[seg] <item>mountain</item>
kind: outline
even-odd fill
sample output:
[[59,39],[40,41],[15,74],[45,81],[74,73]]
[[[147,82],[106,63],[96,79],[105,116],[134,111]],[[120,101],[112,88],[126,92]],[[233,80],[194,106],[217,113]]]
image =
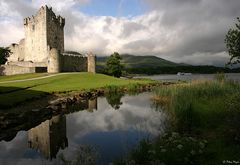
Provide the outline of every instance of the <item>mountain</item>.
[[[121,54],[122,59],[122,63],[124,66],[124,71],[129,74],[146,74],[150,75],[155,74],[175,74],[179,72],[200,73],[215,73],[219,72],[232,73],[236,73],[240,71],[240,68],[233,69],[221,67],[211,66],[205,65],[195,66],[182,63],[176,63],[154,56],[138,56],[126,54],[122,55]],[[105,73],[106,72],[104,69],[108,57],[100,57],[98,56],[96,61],[97,63],[97,72],[101,73]]]
[[[181,64],[172,62],[155,56],[138,56],[126,54],[122,55],[121,54],[122,60],[122,64],[127,68],[137,68],[141,67],[143,68],[164,67],[170,67],[183,66],[187,64]],[[99,68],[103,67],[106,63],[107,57],[97,57],[97,67]]]

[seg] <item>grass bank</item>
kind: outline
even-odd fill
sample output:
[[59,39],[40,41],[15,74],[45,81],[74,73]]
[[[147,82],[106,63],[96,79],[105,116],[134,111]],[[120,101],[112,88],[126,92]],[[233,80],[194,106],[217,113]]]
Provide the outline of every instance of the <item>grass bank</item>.
[[133,162],[136,164],[158,164],[162,163],[169,164],[221,164],[228,161],[233,162],[239,161],[240,155],[240,102],[240,84],[228,82],[224,81],[210,81],[206,82],[199,81],[186,84],[169,86],[162,88],[158,88],[155,92],[154,100],[159,106],[161,110],[164,110],[170,114],[171,118],[172,127],[165,135],[158,138],[154,141],[143,141],[130,155],[128,162]]
[[30,73],[28,74],[22,74],[14,75],[4,76],[0,76],[0,82],[8,81],[17,80],[21,80],[31,78],[44,77],[42,76],[52,75],[48,73]]
[[35,80],[31,80],[19,82],[10,82],[2,83],[5,81],[22,79],[27,78],[27,79],[32,78],[40,77],[45,75],[41,74],[31,74],[6,77],[7,78],[1,77],[0,82],[2,82],[0,85],[0,103],[1,107],[6,107],[20,103],[25,101],[42,97],[46,95],[57,93],[64,93],[69,92],[95,89],[113,85],[116,86],[127,86],[133,84],[145,84],[154,82],[149,80],[135,80],[121,79],[112,77],[105,75],[100,74],[82,73],[69,73],[67,74],[61,74],[51,77],[44,78]]

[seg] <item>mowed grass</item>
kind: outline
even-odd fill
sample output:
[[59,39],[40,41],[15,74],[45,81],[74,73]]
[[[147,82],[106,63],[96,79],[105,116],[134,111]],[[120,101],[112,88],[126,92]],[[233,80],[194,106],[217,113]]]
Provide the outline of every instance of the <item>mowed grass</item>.
[[[95,74],[87,73],[81,72],[83,73],[77,73],[61,74],[51,77],[36,80],[22,81],[24,82],[0,83],[0,105],[2,108],[12,106],[25,101],[41,97],[48,94],[65,92],[78,91],[95,89],[113,85],[116,86],[126,86],[132,84],[146,84],[154,81],[148,80],[132,80],[116,78],[109,76],[101,74]],[[29,75],[28,78],[32,78]],[[37,75],[32,75],[35,76]]]
[[17,80],[21,80],[31,78],[41,77],[46,76],[51,74],[48,73],[32,73],[28,74],[22,74],[14,75],[4,76],[0,76],[0,82],[8,81]]

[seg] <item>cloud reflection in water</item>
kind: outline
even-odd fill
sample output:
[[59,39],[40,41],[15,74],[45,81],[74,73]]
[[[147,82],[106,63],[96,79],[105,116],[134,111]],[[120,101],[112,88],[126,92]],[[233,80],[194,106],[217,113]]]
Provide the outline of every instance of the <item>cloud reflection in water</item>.
[[[151,105],[152,103],[150,99],[151,95],[150,93],[143,93],[136,96],[125,96],[121,98],[122,105],[117,110],[112,107],[114,105],[109,105],[105,97],[97,98],[97,109],[90,109],[66,115],[66,120],[57,120],[56,125],[57,131],[62,133],[52,133],[51,129],[49,129],[50,139],[56,139],[60,137],[65,137],[65,135],[59,136],[65,132],[68,142],[68,147],[64,148],[59,147],[59,150],[56,156],[58,159],[59,154],[63,154],[68,160],[74,159],[76,155],[74,155],[79,146],[86,145],[95,146],[101,156],[101,160],[100,161],[105,163],[122,156],[125,154],[137,144],[139,140],[150,137],[154,137],[164,132],[167,125],[167,116],[164,112],[155,110]],[[21,130],[11,142],[0,142],[0,164],[34,164],[52,164],[56,163],[56,159],[50,160],[45,159],[43,154],[39,153],[40,151],[30,149],[27,144],[28,140],[27,132]],[[46,122],[34,128],[40,129],[46,127],[40,126]],[[58,122],[66,121],[63,123],[58,123]],[[41,145],[40,142],[35,145]],[[34,138],[39,136],[33,135]],[[60,129],[64,128],[64,130]]]

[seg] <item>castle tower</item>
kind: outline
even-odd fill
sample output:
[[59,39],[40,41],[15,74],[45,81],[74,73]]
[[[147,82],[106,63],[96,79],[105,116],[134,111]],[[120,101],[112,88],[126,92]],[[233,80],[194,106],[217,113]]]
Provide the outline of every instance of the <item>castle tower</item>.
[[96,64],[96,56],[91,53],[88,53],[87,56],[88,66],[87,64],[88,68],[88,72],[95,73],[96,73],[96,66],[95,68]]
[[93,112],[93,110],[97,110],[97,98],[93,98],[95,99],[89,99],[88,102],[88,110],[89,112]]
[[52,48],[49,52],[48,61],[47,70],[48,68],[48,73],[57,73],[61,71],[60,60],[60,54],[59,50],[55,49],[57,48]]
[[29,17],[24,19],[25,39],[25,52],[24,61],[41,62],[47,62],[48,58],[48,47],[52,48],[56,48],[61,54],[64,50],[64,31],[65,19],[60,16],[56,16],[52,10],[52,8],[47,8],[49,7],[45,6],[40,8],[40,9],[35,16]]

